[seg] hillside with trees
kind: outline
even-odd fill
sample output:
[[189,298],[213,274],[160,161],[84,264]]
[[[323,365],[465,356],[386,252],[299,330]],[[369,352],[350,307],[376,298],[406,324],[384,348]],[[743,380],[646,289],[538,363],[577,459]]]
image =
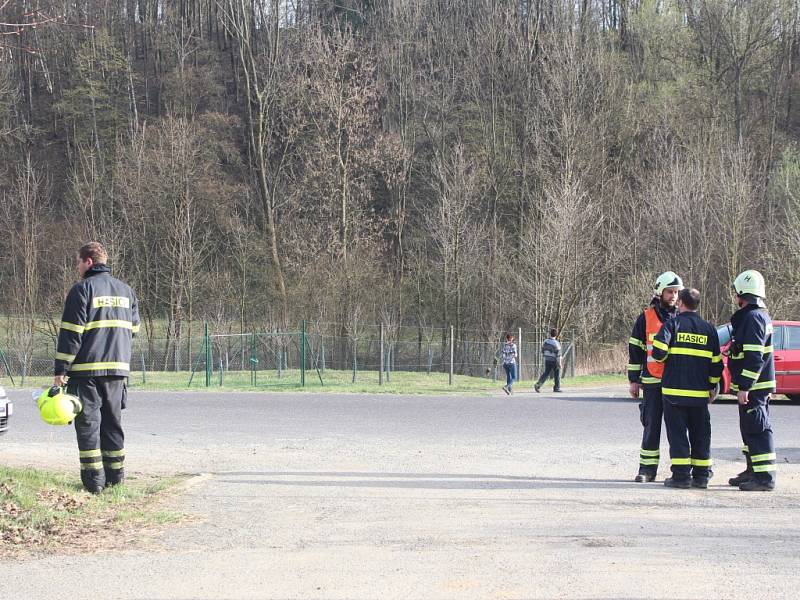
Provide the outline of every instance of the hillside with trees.
[[585,341],[625,341],[636,313],[647,303],[656,274],[671,268],[704,293],[704,316],[723,322],[731,314],[730,282],[743,268],[759,268],[767,277],[770,308],[777,317],[800,318],[800,120],[797,64],[800,57],[800,2],[786,0],[0,0],[0,313],[27,318],[58,314],[66,291],[75,280],[74,253],[81,242],[96,238],[109,248],[113,270],[138,290],[146,333],[166,322],[166,336],[180,340],[199,320],[211,320],[233,330],[287,327],[301,319],[335,323],[359,321],[454,326],[457,332],[481,332],[490,340],[510,326],[553,327],[572,329]]

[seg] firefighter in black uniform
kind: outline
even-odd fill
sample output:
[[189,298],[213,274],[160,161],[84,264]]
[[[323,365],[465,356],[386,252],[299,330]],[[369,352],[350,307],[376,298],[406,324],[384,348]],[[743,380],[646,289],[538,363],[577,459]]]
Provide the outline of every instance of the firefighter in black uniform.
[[655,479],[659,462],[662,413],[661,377],[664,365],[655,361],[652,355],[653,348],[652,342],[662,325],[677,314],[676,304],[678,293],[683,287],[681,278],[671,271],[667,271],[657,278],[651,303],[636,320],[629,341],[629,361],[627,369],[630,386],[630,394],[634,399],[638,399],[641,391],[643,398],[639,405],[641,422],[644,428],[640,453],[638,473],[635,478],[635,482],[649,482]]
[[83,410],[75,421],[80,460],[82,482],[87,491],[99,494],[106,486],[121,483],[124,478],[124,435],[121,423],[121,411],[125,406],[132,348],[132,336],[138,332],[140,323],[136,296],[128,285],[111,276],[107,261],[107,253],[98,242],[90,242],[79,249],[76,266],[83,280],[72,287],[66,299],[59,334],[54,370],[54,386],[67,386],[68,393],[78,396],[83,404]]
[[731,376],[731,390],[736,392],[739,405],[740,429],[744,445],[743,450],[747,463],[746,470],[730,480],[730,484],[746,491],[772,491],[776,486],[776,456],[772,429],[769,417],[769,405],[770,395],[776,388],[772,340],[773,326],[765,305],[765,285],[763,276],[756,270],[747,270],[738,275],[733,284],[739,310],[731,317],[732,335],[728,365]]
[[714,399],[723,368],[718,338],[715,327],[704,320],[695,312],[700,303],[700,293],[695,289],[682,289],[679,294],[678,303],[679,315],[665,323],[653,341],[653,357],[657,361],[666,363],[662,380],[663,413],[670,449],[672,477],[664,481],[666,487],[686,488],[693,487],[705,489],[712,474],[711,445],[711,426],[708,406]]

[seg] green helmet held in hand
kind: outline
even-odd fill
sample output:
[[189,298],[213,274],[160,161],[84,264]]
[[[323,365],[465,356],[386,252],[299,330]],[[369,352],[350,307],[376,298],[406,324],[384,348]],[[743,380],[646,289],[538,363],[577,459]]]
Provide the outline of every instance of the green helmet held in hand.
[[37,397],[37,405],[39,409],[42,420],[51,425],[66,425],[72,422],[75,418],[82,410],[82,404],[77,397],[66,393],[62,387],[54,386],[44,391]]

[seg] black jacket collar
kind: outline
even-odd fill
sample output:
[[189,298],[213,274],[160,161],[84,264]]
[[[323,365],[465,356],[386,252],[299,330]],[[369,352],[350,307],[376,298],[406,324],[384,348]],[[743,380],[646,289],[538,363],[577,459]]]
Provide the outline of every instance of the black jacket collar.
[[104,273],[110,273],[111,271],[109,267],[105,264],[96,264],[91,267],[85,272],[83,277],[88,278],[92,276]]

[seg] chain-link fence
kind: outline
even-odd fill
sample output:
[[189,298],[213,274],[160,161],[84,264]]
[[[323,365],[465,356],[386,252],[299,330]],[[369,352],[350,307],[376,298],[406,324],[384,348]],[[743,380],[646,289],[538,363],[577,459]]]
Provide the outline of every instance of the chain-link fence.
[[[137,336],[134,340],[131,367],[131,386],[157,382],[178,387],[232,386],[242,387],[324,385],[328,383],[390,383],[395,373],[444,373],[451,379],[455,375],[498,380],[504,378],[500,355],[505,333],[487,333],[459,330],[454,327],[397,326],[302,322],[295,331],[254,331],[243,333],[215,332],[213,325],[193,326],[194,335],[158,337]],[[0,373],[23,385],[31,378],[51,377],[57,339],[57,323],[13,321],[6,319],[0,338]],[[514,333],[518,347],[518,378],[526,380],[535,379],[543,368],[541,345],[547,335],[544,331],[524,331],[517,329]],[[576,351],[573,335],[562,340],[565,377],[575,375]]]

